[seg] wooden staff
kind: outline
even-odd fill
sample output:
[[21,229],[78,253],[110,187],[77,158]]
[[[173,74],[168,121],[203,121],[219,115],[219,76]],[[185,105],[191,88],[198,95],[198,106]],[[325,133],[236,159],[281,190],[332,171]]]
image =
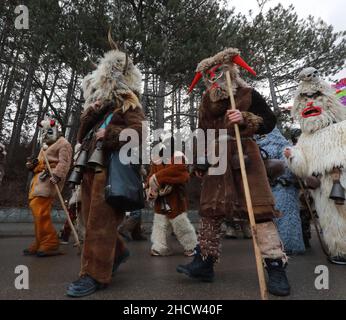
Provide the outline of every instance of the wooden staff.
[[[256,261],[257,272],[262,300],[268,300],[268,296],[266,283],[265,279],[264,270],[261,253],[257,241],[257,230],[256,225],[250,192],[247,176],[245,165],[243,150],[242,146],[240,133],[238,124],[234,124],[237,146],[239,157],[241,172],[247,208],[251,229],[253,243]],[[229,94],[231,105],[231,110],[236,110],[236,106],[232,87],[232,83],[229,71],[226,71],[226,77]]]
[[[67,218],[68,223],[72,231],[73,235],[75,239],[78,250],[78,254],[82,253],[81,252],[81,246],[77,233],[71,220],[67,209],[65,205],[64,201],[59,188],[57,184],[54,184],[55,188],[62,206]],[[51,177],[53,177],[52,169],[51,168],[45,152],[43,148],[42,147],[41,151],[43,155],[46,165]]]

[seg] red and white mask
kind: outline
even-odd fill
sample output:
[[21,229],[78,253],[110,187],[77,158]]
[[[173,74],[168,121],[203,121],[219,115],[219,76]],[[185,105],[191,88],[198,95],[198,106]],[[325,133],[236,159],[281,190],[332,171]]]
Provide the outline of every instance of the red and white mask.
[[58,127],[56,121],[48,116],[46,116],[44,120],[43,120],[39,123],[40,131],[40,145],[43,146],[44,144],[51,145],[56,142],[59,136],[59,132]]

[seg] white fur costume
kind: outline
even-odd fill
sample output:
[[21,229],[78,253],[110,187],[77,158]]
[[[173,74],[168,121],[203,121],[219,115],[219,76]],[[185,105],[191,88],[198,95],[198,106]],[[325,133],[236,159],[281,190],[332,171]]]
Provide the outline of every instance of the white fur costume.
[[165,215],[159,214],[154,214],[153,228],[151,238],[152,246],[152,250],[159,252],[162,255],[170,255],[171,253],[167,241],[167,237],[170,232],[171,226],[178,240],[183,247],[185,251],[191,251],[196,247],[197,243],[197,238],[195,230],[193,226],[188,218],[186,213],[184,212],[173,219],[168,219]]
[[[329,197],[333,184],[331,173],[334,167],[338,167],[342,166],[340,181],[343,187],[346,189],[346,108],[340,104],[336,97],[329,88],[323,89],[325,83],[315,77],[313,81],[308,79],[304,79],[298,90],[292,111],[294,118],[299,121],[303,133],[299,139],[297,145],[291,149],[291,155],[288,159],[288,165],[293,172],[301,178],[305,178],[314,174],[320,176],[321,183],[320,187],[315,190],[310,190],[314,200],[317,212],[319,216],[325,242],[328,247],[331,256],[341,256],[346,257],[346,205],[337,205]],[[318,87],[320,94],[314,95],[313,87]],[[312,90],[308,90],[310,85]],[[304,94],[309,91],[308,95]]]

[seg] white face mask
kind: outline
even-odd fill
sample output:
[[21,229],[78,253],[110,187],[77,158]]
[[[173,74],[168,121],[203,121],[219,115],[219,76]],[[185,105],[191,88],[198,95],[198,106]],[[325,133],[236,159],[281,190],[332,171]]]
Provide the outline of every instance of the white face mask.
[[54,120],[42,120],[40,124],[40,130],[41,134],[40,141],[40,145],[42,146],[45,144],[50,145],[56,142],[58,138],[58,129],[56,125]]

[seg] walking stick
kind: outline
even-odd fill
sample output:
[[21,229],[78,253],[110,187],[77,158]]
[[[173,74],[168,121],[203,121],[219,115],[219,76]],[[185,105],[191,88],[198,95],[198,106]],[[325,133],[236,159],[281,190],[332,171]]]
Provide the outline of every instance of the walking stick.
[[[54,184],[55,188],[62,206],[67,218],[68,223],[72,231],[73,235],[75,239],[78,250],[78,254],[82,253],[81,252],[81,246],[77,233],[71,220],[67,209],[65,205],[64,201],[59,188],[57,184]],[[41,149],[46,165],[51,177],[53,176],[51,168],[45,152],[43,148]]]
[[[234,126],[239,157],[241,172],[247,208],[251,229],[253,243],[256,261],[256,265],[260,289],[261,297],[262,300],[268,300],[267,286],[265,280],[264,270],[261,253],[257,241],[257,230],[256,225],[250,192],[247,176],[245,165],[244,157],[239,128],[238,124],[234,124]],[[230,75],[229,71],[226,71],[226,77],[232,110],[236,110],[236,107],[232,88],[232,84]]]
[[312,208],[311,208],[309,200],[306,194],[306,189],[303,184],[301,180],[301,179],[298,178],[298,182],[300,187],[303,192],[303,196],[312,220],[321,246],[322,250],[326,256],[327,257],[329,257],[328,249],[327,249],[325,244],[322,238],[321,237],[320,231],[318,226],[318,222],[316,221],[316,217],[314,216]]

